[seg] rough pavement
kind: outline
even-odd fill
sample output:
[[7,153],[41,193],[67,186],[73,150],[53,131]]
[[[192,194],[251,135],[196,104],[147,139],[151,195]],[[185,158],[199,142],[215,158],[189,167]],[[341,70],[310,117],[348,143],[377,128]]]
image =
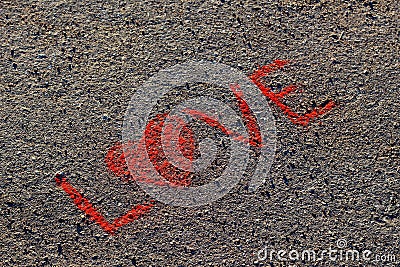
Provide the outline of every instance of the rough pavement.
[[[317,266],[400,266],[399,101],[399,1],[393,1],[233,1],[0,1],[0,104],[0,194],[0,266],[269,266],[268,260],[262,261],[256,255],[263,248],[282,250],[328,249],[336,246],[339,239],[346,239],[348,249],[370,250],[377,255],[396,254],[396,262],[320,261]],[[271,102],[277,130],[276,156],[270,172],[270,179],[256,193],[248,193],[244,187],[238,187],[217,202],[197,208],[171,207],[158,202],[149,214],[119,229],[114,237],[109,235],[82,213],[56,184],[54,178],[57,171],[64,171],[72,183],[111,221],[135,205],[150,199],[134,182],[123,182],[107,170],[104,160],[108,149],[121,139],[121,128],[125,111],[135,88],[159,71],[190,59],[207,60],[224,63],[249,75],[260,65],[266,65],[277,59],[294,61],[282,71],[272,74],[267,82],[276,89],[293,83],[302,85],[303,93],[297,93],[286,99],[286,103],[300,113],[329,99],[336,101],[338,106],[308,127],[296,126]],[[297,266],[309,266],[314,263],[297,261]],[[280,266],[280,262],[274,259],[274,266]]]

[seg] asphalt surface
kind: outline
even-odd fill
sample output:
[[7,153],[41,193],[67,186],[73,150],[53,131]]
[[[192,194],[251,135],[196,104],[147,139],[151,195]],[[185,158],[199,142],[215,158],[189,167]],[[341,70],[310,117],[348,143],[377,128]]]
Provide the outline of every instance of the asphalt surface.
[[[346,239],[345,249],[370,250],[375,255],[395,255],[395,261],[373,262],[324,259],[318,262],[291,261],[292,266],[400,266],[400,194],[399,43],[399,1],[279,1],[275,2],[239,1],[100,1],[1,1],[0,6],[0,149],[0,266],[269,266],[271,261],[258,259],[257,253],[265,247],[276,250],[326,250],[337,245],[337,240]],[[53,176],[62,170],[71,182],[110,222],[132,206],[149,200],[149,196],[133,182],[124,182],[107,170],[104,160],[107,150],[121,139],[121,129],[126,109],[135,89],[160,70],[194,59],[224,63],[249,75],[258,67],[279,59],[293,61],[284,70],[272,74],[267,82],[275,88],[294,83],[302,85],[303,92],[285,98],[285,103],[300,113],[331,98],[338,104],[334,109],[306,127],[295,125],[271,102],[277,133],[276,156],[270,171],[270,179],[253,194],[240,185],[220,200],[204,206],[188,208],[170,206],[157,202],[152,211],[136,221],[119,228],[115,236],[107,234],[79,210],[64,191],[57,187]],[[289,263],[273,259],[272,266],[288,266]]]

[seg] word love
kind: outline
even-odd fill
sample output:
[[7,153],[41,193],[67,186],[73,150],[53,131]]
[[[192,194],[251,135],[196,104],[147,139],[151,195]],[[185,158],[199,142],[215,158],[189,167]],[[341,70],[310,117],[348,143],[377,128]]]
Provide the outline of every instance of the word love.
[[[148,121],[145,130],[141,139],[123,144],[118,143],[109,149],[105,158],[105,162],[109,170],[124,180],[133,180],[139,182],[150,183],[161,186],[166,185],[174,187],[190,187],[194,173],[190,171],[196,148],[195,135],[188,125],[178,116],[171,116],[167,113],[157,115]],[[249,78],[259,88],[263,95],[269,99],[282,110],[285,115],[296,125],[306,126],[312,121],[335,107],[335,103],[330,100],[326,103],[315,108],[306,114],[300,115],[283,103],[284,97],[298,88],[294,85],[289,85],[278,93],[274,93],[271,88],[266,87],[262,82],[262,78],[273,72],[283,68],[290,61],[276,60],[272,63],[259,68]],[[56,184],[67,193],[77,207],[109,234],[114,235],[119,228],[138,219],[149,212],[154,205],[153,201],[135,206],[125,214],[110,223],[105,218],[98,210],[69,183],[64,175],[58,173],[55,178]],[[262,136],[256,119],[246,101],[242,98],[243,94],[238,85],[230,85],[230,88],[236,99],[236,103],[241,112],[241,116],[247,129],[248,137],[241,136],[223,125],[217,120],[198,110],[188,109],[182,111],[195,119],[203,122],[236,141],[243,142],[254,148],[262,148]],[[153,167],[164,179],[163,181],[151,179],[142,163],[146,161],[147,156]],[[169,162],[163,149],[180,151],[184,158],[174,157],[175,165]],[[175,138],[179,142],[171,142]],[[166,117],[170,119],[166,124]],[[179,168],[176,165],[184,168]]]

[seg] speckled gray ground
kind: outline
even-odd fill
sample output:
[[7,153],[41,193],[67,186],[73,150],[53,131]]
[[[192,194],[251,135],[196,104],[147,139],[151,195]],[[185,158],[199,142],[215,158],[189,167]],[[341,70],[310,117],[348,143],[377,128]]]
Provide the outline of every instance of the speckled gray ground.
[[[377,254],[396,254],[396,263],[384,263],[385,266],[400,266],[399,101],[399,1],[290,1],[262,3],[246,1],[29,1],[4,1],[0,2],[0,99],[0,163],[0,266],[268,266],[267,262],[257,262],[257,251],[266,246],[272,249],[329,249],[339,238],[346,238],[349,248],[370,250]],[[300,112],[327,99],[334,99],[340,105],[308,128],[295,126],[274,106],[278,137],[276,158],[271,170],[271,179],[256,193],[250,194],[240,187],[215,203],[198,208],[176,208],[158,204],[149,215],[120,229],[116,236],[108,236],[95,224],[87,220],[63,191],[55,186],[54,177],[55,171],[64,170],[71,181],[110,219],[117,217],[133,205],[148,198],[136,185],[123,183],[106,170],[104,159],[107,149],[121,138],[120,134],[124,113],[135,88],[158,71],[189,59],[203,59],[224,63],[249,74],[259,65],[267,64],[277,58],[295,60],[285,71],[272,76],[270,82],[276,86],[296,83],[304,85],[304,93],[289,98],[286,102]],[[370,262],[320,262],[317,266],[367,266]],[[298,266],[313,264],[297,262]]]

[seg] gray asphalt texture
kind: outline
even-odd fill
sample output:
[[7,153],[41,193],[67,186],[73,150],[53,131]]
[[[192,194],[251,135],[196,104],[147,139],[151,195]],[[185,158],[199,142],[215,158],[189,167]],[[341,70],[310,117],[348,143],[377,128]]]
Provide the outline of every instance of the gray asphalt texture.
[[[400,266],[400,212],[399,55],[399,1],[296,1],[292,0],[272,2],[242,1],[64,1],[0,1],[0,8],[0,142],[0,266],[269,266],[271,262],[257,260],[257,252],[264,247],[277,250],[330,249],[340,239],[346,239],[348,249],[369,250],[376,254],[396,254],[396,262],[346,262],[342,261],[292,262],[296,266]],[[121,138],[121,128],[126,108],[136,87],[161,70],[192,59],[207,60],[223,63],[250,74],[260,65],[270,64],[274,59],[294,60],[284,71],[274,73],[267,82],[275,88],[293,83],[301,84],[304,91],[285,99],[286,103],[300,113],[331,98],[339,104],[336,108],[307,127],[296,126],[271,102],[277,129],[277,149],[269,180],[253,194],[240,186],[218,201],[205,206],[194,208],[171,207],[160,203],[146,216],[119,229],[115,236],[110,236],[78,210],[66,193],[55,185],[54,176],[57,171],[64,171],[70,180],[110,221],[124,213],[132,206],[150,199],[135,183],[124,183],[107,170],[104,161],[106,151]],[[274,266],[286,266],[281,262],[273,261]]]

